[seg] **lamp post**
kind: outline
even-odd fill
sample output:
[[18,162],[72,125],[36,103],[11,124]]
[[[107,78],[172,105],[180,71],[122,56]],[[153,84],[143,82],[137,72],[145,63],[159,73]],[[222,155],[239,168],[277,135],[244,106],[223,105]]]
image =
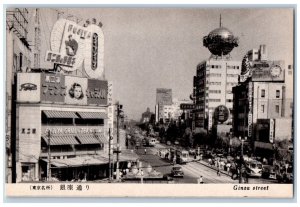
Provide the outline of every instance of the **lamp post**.
[[119,137],[119,119],[122,118],[123,114],[122,108],[124,107],[118,103],[120,102],[118,102],[116,103],[117,109],[117,147],[116,151],[113,152],[117,154],[116,171],[116,180],[119,180],[120,175],[119,170],[119,154],[121,151],[120,152]]
[[48,174],[47,172],[48,181],[51,181],[51,154],[50,146],[51,138],[50,140],[51,136],[51,133],[49,129],[47,132],[48,148]]
[[112,178],[111,173],[111,168],[112,170],[111,165],[111,141],[113,138],[111,135],[111,130],[109,127],[109,153],[108,151],[109,159],[109,181],[110,183]]
[[241,140],[241,148],[240,163],[240,170],[239,179],[239,183],[243,183],[242,170],[242,166],[244,162],[243,163],[244,159],[244,154],[243,150],[244,146],[244,141],[248,140],[247,139],[246,135],[243,140],[240,135],[239,139]]

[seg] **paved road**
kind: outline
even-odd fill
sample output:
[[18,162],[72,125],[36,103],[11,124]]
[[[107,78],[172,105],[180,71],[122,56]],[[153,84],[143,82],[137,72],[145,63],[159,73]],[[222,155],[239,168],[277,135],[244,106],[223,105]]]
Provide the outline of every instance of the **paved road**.
[[[197,183],[197,179],[200,175],[204,177],[203,178],[204,183],[238,183],[238,180],[232,180],[229,176],[225,174],[221,174],[221,176],[218,176],[216,170],[210,167],[203,162],[201,163],[197,161],[193,161],[191,157],[190,161],[186,164],[181,165],[183,169],[184,173],[184,178],[174,178],[174,183]],[[162,144],[158,144],[154,147],[146,147],[146,155],[144,151],[144,147],[139,149],[136,151],[140,158],[143,164],[143,167],[145,167],[149,164],[155,169],[160,172],[166,175],[169,175],[173,166],[173,164],[161,158],[157,155],[160,148],[164,148],[168,147]],[[267,179],[257,178],[249,178],[248,182],[252,184],[271,183],[276,183],[276,181]]]

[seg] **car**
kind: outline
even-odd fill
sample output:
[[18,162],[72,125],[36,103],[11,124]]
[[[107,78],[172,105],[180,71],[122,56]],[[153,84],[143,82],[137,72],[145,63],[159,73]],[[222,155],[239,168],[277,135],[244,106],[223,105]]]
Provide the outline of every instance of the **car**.
[[196,154],[196,150],[192,148],[191,147],[188,151],[190,155],[195,155]]
[[174,143],[175,145],[179,145],[179,141],[176,140]]
[[172,166],[171,175],[174,177],[184,177],[184,173],[182,167],[177,165],[173,167]]
[[262,178],[271,179],[277,179],[276,173],[274,167],[270,165],[263,165],[262,170],[261,176]]
[[166,144],[169,146],[171,145],[171,142],[169,141],[168,140]]

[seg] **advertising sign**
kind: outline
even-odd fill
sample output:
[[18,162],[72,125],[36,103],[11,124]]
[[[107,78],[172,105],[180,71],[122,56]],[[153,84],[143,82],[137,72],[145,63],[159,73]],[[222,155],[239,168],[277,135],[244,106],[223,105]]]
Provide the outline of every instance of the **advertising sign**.
[[42,134],[47,134],[49,130],[51,135],[66,134],[87,134],[102,133],[104,132],[104,128],[96,127],[89,126],[85,127],[81,126],[80,127],[76,127],[52,126],[42,126]]
[[85,40],[85,44],[84,55],[85,55],[84,60],[84,69],[88,76],[92,78],[99,78],[103,75],[104,69],[103,63],[104,55],[104,37],[102,29],[98,26],[94,24],[90,24],[86,29],[91,32],[91,38],[89,38]]
[[212,127],[213,119],[213,112],[210,108],[208,118],[208,129],[209,131]]
[[73,104],[86,105],[87,103],[87,93],[88,79],[85,78],[75,77],[66,76],[65,79],[66,90],[65,103],[69,104]]
[[107,99],[108,83],[107,81],[103,81],[94,79],[88,79],[88,83],[86,92],[87,100],[87,104],[94,104],[103,105],[107,105]]
[[253,109],[252,111],[253,105],[253,83],[251,82],[249,82],[248,87],[248,103],[249,107],[248,116],[248,137],[252,137],[252,132],[253,116]]
[[104,37],[102,29],[97,25],[91,24],[86,27],[81,26],[74,22],[69,20],[63,19],[59,19],[54,25],[52,30],[50,39],[51,47],[51,51],[47,51],[45,61],[61,65],[63,70],[70,72],[82,67],[84,61],[84,69],[89,78],[100,78],[103,74],[104,69],[103,65],[104,53]]
[[269,139],[270,143],[273,143],[274,139],[274,119],[270,119],[270,128]]
[[113,85],[112,81],[109,81],[108,84],[108,105],[114,104],[113,103],[113,96],[112,98],[113,94]]
[[221,106],[216,107],[214,114],[215,120],[222,123],[228,120],[229,116],[229,112],[228,108],[224,105],[219,105]]
[[17,76],[17,101],[22,102],[39,102],[40,100],[40,88],[41,84],[40,79],[40,74],[38,73],[18,73]]
[[194,104],[180,104],[180,109],[183,110],[191,110],[195,108]]
[[64,103],[65,98],[66,94],[65,78],[66,77],[61,74],[57,74],[43,73],[41,75],[41,101],[47,102],[51,102]]
[[268,61],[266,62],[253,62],[252,79],[252,81],[284,81],[284,62],[282,61]]
[[91,38],[91,32],[85,28],[79,25],[72,21],[64,19],[59,19],[54,25],[50,37],[51,51],[47,51],[45,60],[48,62],[52,62],[57,63],[63,65],[62,68],[67,71],[73,71],[82,65],[84,57],[85,44],[85,40]]

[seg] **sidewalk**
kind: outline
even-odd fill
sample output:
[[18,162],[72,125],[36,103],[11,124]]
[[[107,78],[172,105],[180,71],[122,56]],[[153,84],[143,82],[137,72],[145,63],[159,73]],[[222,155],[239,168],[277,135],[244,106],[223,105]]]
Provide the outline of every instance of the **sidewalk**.
[[[194,162],[200,163],[201,164],[216,171],[219,169],[215,166],[213,165],[211,165],[207,162],[203,160],[195,159],[194,158]],[[220,172],[225,175],[231,177],[229,173],[229,172],[226,171],[222,169],[221,168]]]

